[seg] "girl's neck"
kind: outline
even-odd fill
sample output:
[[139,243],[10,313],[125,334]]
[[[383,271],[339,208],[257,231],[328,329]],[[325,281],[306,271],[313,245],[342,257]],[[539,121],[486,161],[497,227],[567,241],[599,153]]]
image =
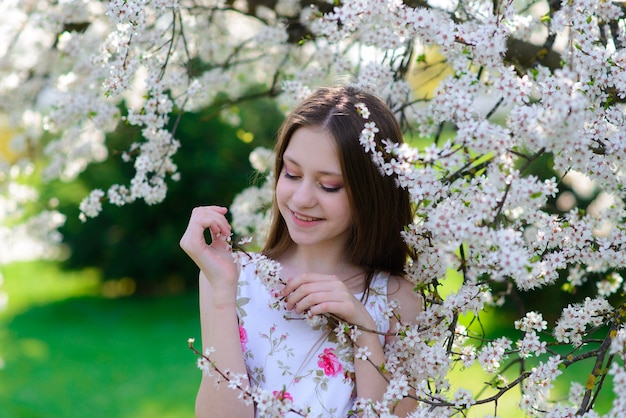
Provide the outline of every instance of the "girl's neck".
[[351,264],[343,252],[333,248],[328,248],[316,246],[304,246],[292,245],[280,258],[281,263],[298,267],[308,272],[312,272],[326,274],[334,274],[335,271]]
[[362,291],[365,270],[360,266],[352,264],[342,252],[338,251],[326,251],[323,249],[298,246],[294,246],[277,259],[282,265],[285,278],[292,277],[304,273],[312,273],[334,275],[345,282],[348,287],[356,294]]

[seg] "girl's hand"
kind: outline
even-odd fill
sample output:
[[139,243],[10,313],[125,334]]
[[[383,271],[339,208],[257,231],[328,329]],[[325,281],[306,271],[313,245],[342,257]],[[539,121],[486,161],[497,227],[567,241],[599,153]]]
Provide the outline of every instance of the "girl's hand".
[[[238,268],[232,256],[231,246],[228,241],[231,234],[231,228],[225,216],[227,209],[219,206],[205,206],[194,208],[191,215],[187,228],[180,241],[180,246],[198,266],[202,272],[206,276],[213,287],[236,287],[238,276]],[[207,244],[204,233],[208,229],[211,233],[211,244]]]
[[315,315],[327,313],[333,314],[350,323],[370,329],[376,329],[374,321],[361,302],[354,296],[343,282],[337,276],[311,273],[305,273],[289,280],[280,294],[286,298],[286,308],[300,314],[309,310],[311,314]]

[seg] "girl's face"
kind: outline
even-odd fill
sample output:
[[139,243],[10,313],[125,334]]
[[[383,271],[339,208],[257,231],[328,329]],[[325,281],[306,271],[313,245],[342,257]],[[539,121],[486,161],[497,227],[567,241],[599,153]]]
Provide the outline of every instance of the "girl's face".
[[352,221],[351,212],[335,142],[328,131],[319,127],[301,127],[294,132],[283,155],[283,167],[276,186],[276,197],[279,210],[286,223],[290,235],[295,244],[301,246],[318,246],[335,247],[339,252],[345,249]]

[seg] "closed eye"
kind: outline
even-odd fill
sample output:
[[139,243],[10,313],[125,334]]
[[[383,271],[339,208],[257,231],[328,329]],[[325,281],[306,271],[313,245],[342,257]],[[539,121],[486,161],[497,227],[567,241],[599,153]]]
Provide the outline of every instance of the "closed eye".
[[324,191],[330,193],[335,193],[342,189],[340,188],[342,187],[328,187],[321,184],[319,184],[319,187]]
[[293,180],[298,178],[300,176],[293,175],[288,172],[285,169],[284,173],[284,177],[287,179],[289,179]]
[[[342,188],[342,186],[336,187],[332,187],[326,186],[321,183],[317,183],[318,187],[325,192],[330,193],[334,193],[339,192]],[[289,180],[297,180],[302,176],[295,175],[290,173],[286,170],[284,170],[283,175],[283,177]]]

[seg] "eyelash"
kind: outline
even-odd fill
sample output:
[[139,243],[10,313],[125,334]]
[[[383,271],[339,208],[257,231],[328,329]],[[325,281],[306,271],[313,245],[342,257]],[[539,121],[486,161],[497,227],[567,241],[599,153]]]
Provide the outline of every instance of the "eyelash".
[[[341,191],[341,187],[330,187],[322,186],[324,185],[318,183],[319,187],[324,191],[328,193],[334,193],[339,192],[340,189]],[[287,179],[291,180],[295,180],[300,176],[295,176],[290,174],[289,172],[285,171],[283,176]]]

